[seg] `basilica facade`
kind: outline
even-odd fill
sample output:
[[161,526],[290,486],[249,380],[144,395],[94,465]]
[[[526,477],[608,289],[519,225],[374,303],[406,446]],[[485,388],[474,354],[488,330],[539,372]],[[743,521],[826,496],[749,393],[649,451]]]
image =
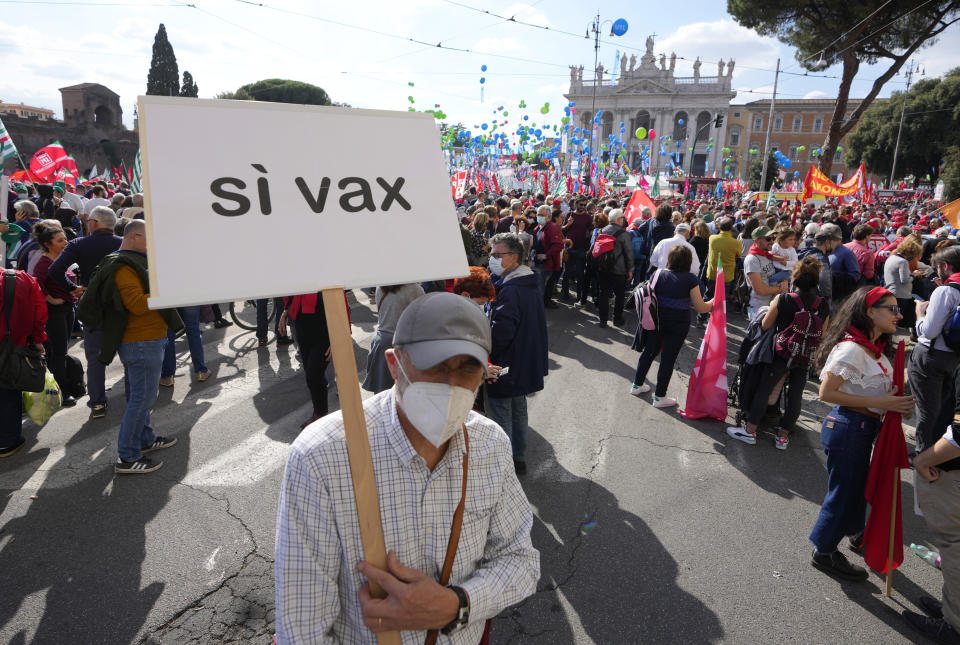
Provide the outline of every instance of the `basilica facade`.
[[[663,149],[682,168],[690,170],[690,149],[693,148],[692,176],[702,176],[722,171],[722,148],[726,139],[726,118],[736,92],[730,89],[735,62],[718,61],[716,76],[701,75],[701,59],[695,60],[692,77],[675,77],[676,54],[655,56],[653,37],[647,37],[645,54],[637,61],[636,56],[622,57],[613,79],[600,63],[592,79],[584,79],[583,68],[571,66],[570,90],[564,97],[576,103],[576,112],[571,121],[589,133],[592,128],[594,149],[607,142],[611,134],[619,135],[621,122],[627,128],[623,139],[630,142],[627,149],[632,168],[640,161],[640,143],[633,134],[640,127],[656,130],[656,139],[643,141],[642,145],[651,144],[651,170],[662,169],[669,158],[660,155],[660,137],[669,135],[672,140],[663,144]],[[718,130],[714,125],[717,114],[725,117],[724,123]],[[600,126],[593,123],[595,114],[600,114]]]

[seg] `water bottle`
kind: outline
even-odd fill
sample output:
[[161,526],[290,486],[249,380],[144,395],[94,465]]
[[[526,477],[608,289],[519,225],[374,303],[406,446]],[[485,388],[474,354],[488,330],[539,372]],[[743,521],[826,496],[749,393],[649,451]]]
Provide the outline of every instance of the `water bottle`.
[[940,568],[941,560],[941,556],[936,552],[929,549],[925,546],[911,543],[910,548],[914,553],[916,555],[928,563],[937,568]]

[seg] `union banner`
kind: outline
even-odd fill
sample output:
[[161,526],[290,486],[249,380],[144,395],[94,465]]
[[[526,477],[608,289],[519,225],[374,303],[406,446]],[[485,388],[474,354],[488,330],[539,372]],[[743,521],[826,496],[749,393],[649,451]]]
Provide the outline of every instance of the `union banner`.
[[833,182],[825,175],[812,165],[809,169],[804,184],[804,189],[800,199],[804,202],[816,193],[829,197],[841,197],[853,194],[859,191],[865,179],[865,168],[862,163],[858,169],[850,178],[838,185]]

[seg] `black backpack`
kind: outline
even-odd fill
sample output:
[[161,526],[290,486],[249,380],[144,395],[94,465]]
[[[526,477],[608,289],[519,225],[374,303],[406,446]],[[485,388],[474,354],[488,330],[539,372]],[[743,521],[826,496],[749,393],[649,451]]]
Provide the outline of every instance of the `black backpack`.
[[[947,347],[954,351],[960,351],[960,306],[959,304],[944,326],[941,332],[941,336]],[[952,283],[946,283],[955,290],[960,291],[960,284]]]

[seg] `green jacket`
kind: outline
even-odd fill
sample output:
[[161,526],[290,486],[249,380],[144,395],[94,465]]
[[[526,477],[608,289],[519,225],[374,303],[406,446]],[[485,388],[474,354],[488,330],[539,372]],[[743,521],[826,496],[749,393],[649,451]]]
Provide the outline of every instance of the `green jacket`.
[[[129,266],[136,271],[145,289],[148,288],[147,258],[137,253],[127,253],[118,251],[105,256],[98,265],[86,290],[79,300],[77,311],[77,317],[87,328],[102,331],[102,338],[99,359],[102,364],[109,365],[115,357],[128,323],[128,314],[115,281],[115,273],[121,266]],[[183,329],[183,323],[176,309],[163,309],[158,311],[169,327],[176,331]]]

